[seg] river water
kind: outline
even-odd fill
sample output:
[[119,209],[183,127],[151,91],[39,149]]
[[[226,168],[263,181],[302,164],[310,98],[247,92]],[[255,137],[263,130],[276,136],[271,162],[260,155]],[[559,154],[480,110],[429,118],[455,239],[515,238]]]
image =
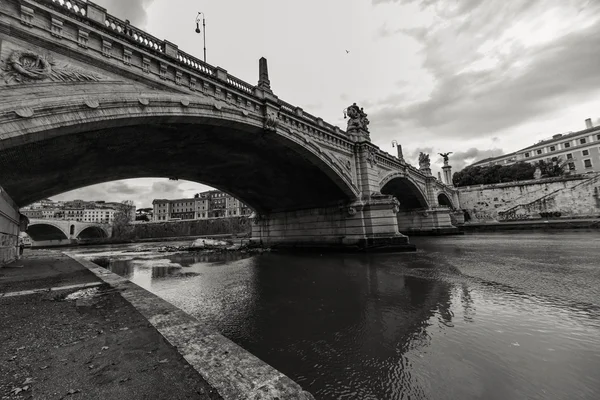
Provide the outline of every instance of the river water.
[[240,254],[156,253],[156,244],[144,244],[80,248],[75,252],[88,258],[110,257],[110,269],[183,309],[297,381],[318,399],[587,399],[600,400],[600,232],[485,234],[410,239],[419,249],[414,253],[358,255],[354,254],[296,255],[273,253],[252,256]]

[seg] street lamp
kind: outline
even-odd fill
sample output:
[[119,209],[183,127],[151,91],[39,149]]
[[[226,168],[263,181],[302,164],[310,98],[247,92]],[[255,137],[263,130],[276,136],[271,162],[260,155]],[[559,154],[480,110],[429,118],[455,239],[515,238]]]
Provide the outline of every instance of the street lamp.
[[196,18],[196,27],[195,31],[196,33],[200,33],[201,31],[199,27],[200,16],[202,13],[202,23],[203,27],[202,34],[203,32],[204,50],[204,61],[206,64],[206,39],[205,30],[206,32],[205,25],[205,16],[203,12],[198,12],[198,14]]

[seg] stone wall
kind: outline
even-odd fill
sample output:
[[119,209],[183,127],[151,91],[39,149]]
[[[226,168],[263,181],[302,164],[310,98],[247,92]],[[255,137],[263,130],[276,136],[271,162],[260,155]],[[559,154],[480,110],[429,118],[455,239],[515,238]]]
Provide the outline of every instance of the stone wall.
[[500,184],[474,186],[459,188],[459,195],[461,207],[465,210],[465,223],[474,223],[520,221],[546,219],[600,218],[600,174],[588,174],[583,176],[572,177],[552,178]]
[[1,186],[0,189],[0,266],[1,266],[12,261],[16,258],[19,230],[19,224],[20,216],[16,205]]
[[138,239],[153,238],[160,238],[186,236],[217,235],[220,234],[249,234],[251,230],[251,223],[248,217],[232,217],[230,218],[223,218],[203,220],[196,220],[172,222],[161,222],[137,224],[132,224],[132,238]]

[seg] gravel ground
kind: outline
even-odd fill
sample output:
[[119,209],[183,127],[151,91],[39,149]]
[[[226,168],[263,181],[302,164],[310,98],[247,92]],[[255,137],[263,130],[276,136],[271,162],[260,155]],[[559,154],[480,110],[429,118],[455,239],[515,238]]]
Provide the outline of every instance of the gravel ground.
[[[148,322],[144,317],[107,284],[89,290],[89,296],[69,301],[66,297],[78,289],[64,290],[0,298],[0,399],[221,399],[216,392]],[[43,258],[35,253],[18,262],[23,268],[0,268],[0,293],[96,281],[96,277],[72,260],[56,252],[44,263]]]

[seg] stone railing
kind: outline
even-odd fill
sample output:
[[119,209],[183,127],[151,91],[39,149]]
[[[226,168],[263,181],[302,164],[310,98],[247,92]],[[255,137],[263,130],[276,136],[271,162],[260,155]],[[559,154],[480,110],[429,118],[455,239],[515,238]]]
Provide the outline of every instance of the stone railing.
[[165,46],[164,41],[146,33],[130,24],[108,14],[106,14],[106,18],[104,23],[106,27],[113,30],[117,34],[123,35],[128,41],[140,46],[163,53],[165,52]]
[[87,4],[85,1],[75,0],[67,0],[69,1],[61,0],[52,0],[48,3],[52,3],[58,7],[60,7],[75,15],[84,17],[87,16]]
[[215,68],[192,56],[186,53],[179,51],[177,59],[183,64],[195,70],[200,73],[211,77],[215,77]]

